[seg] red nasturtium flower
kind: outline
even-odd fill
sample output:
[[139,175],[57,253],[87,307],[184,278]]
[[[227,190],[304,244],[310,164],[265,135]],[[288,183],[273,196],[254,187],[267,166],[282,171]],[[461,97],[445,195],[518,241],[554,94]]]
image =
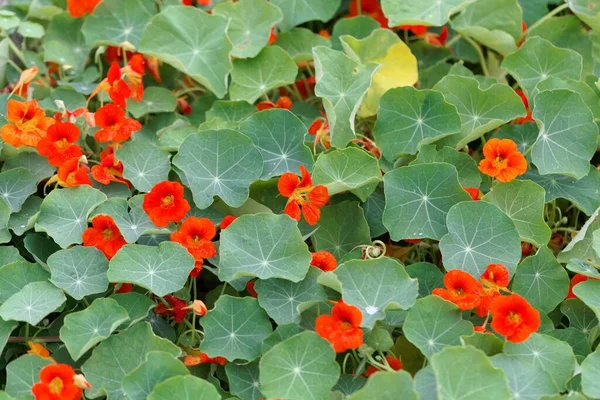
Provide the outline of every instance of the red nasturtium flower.
[[584,282],[590,279],[595,279],[581,274],[576,274],[571,278],[570,283],[568,294],[567,293],[566,299],[572,298],[576,298],[578,297],[574,294],[573,289],[578,283]]
[[483,152],[485,158],[479,162],[479,170],[485,174],[497,179],[502,182],[510,182],[515,178],[525,173],[527,169],[527,162],[525,158],[519,151],[515,142],[509,139],[502,139],[492,138],[484,145]]
[[466,272],[459,270],[451,270],[444,276],[443,281],[445,288],[437,288],[432,291],[432,294],[440,297],[457,305],[462,310],[469,310],[479,305],[480,301],[480,295],[482,291],[482,285],[476,279]]
[[443,26],[439,34],[431,33],[426,33],[424,36],[424,41],[435,46],[443,46],[445,45],[448,38],[448,30],[446,26]]
[[220,229],[223,230],[225,229],[238,218],[234,216],[229,215],[224,217],[220,224]]
[[80,138],[80,130],[76,125],[68,122],[57,122],[48,128],[47,135],[39,141],[36,147],[40,155],[47,157],[49,164],[58,167],[68,160],[81,157],[82,153],[81,147],[74,143]]
[[59,185],[66,187],[73,187],[83,185],[93,185],[88,174],[89,170],[88,166],[77,158],[73,158],[63,163],[58,169],[56,177]]
[[126,50],[121,47],[113,46],[108,46],[104,54],[105,60],[108,64],[112,64],[114,62],[120,63],[123,59],[123,51],[125,51],[125,59],[129,59],[137,53],[130,51]]
[[15,147],[26,146],[35,147],[40,140],[45,137],[49,127],[55,123],[54,119],[45,116],[44,110],[40,108],[36,100],[21,102],[10,99],[7,104],[7,113],[6,118],[10,123],[2,126],[0,135],[3,141]]
[[126,117],[125,111],[114,104],[107,104],[98,110],[95,114],[95,123],[101,129],[95,133],[94,137],[100,142],[121,142],[130,138],[133,132],[140,130],[142,126],[138,121]]
[[[360,3],[361,10],[360,14],[369,16],[374,19],[379,23],[381,27],[386,28],[388,27],[388,20],[385,16],[381,7],[378,0],[361,0]],[[359,15],[358,4],[358,0],[352,0],[350,4],[349,11],[349,16],[353,17]]]
[[414,35],[419,36],[425,35],[427,32],[427,26],[421,25],[400,25],[399,28],[403,30],[407,30],[413,33]]
[[98,215],[92,219],[92,227],[88,227],[83,233],[83,245],[88,246],[95,247],[103,253],[109,260],[127,243],[121,233],[113,218],[107,215]]
[[[133,288],[133,285],[130,283],[121,283],[116,290],[115,292],[120,294],[123,293],[128,293],[132,292]],[[120,284],[113,284],[115,285],[119,285]]]
[[[385,357],[385,358],[388,364],[393,370],[398,371],[402,369],[403,365],[400,359],[397,358],[389,355]],[[368,378],[369,377],[375,373],[380,371],[377,367],[370,365],[366,368],[365,374]]]
[[302,175],[302,180],[295,174],[288,172],[284,173],[280,178],[278,182],[278,189],[280,194],[289,198],[286,206],[284,212],[295,220],[300,221],[302,212],[306,221],[310,225],[315,225],[320,217],[320,207],[322,207],[329,201],[328,191],[325,186],[321,185],[313,187],[311,177],[307,169],[302,164],[299,168]]
[[125,75],[128,87],[131,89],[131,96],[134,101],[138,102],[142,100],[144,93],[143,77],[145,73],[146,60],[144,58],[141,54],[134,54],[129,60],[127,65],[121,70]]
[[92,14],[96,6],[103,0],[67,0],[67,6],[69,14],[74,18],[78,18],[82,17],[87,14]]
[[278,34],[277,36],[276,27],[274,26],[272,26],[267,43],[268,44],[272,44],[276,41]]
[[316,152],[316,147],[319,142],[325,149],[331,148],[331,140],[329,126],[327,118],[318,118],[312,122],[308,129],[308,134],[315,137],[313,147],[313,151]]
[[276,103],[268,101],[263,101],[257,104],[256,107],[258,111],[268,110],[269,109],[278,108],[290,110],[293,104],[291,99],[286,96],[282,96],[277,99]]
[[476,308],[476,314],[480,317],[486,317],[490,311],[490,307],[492,303],[497,297],[501,296],[498,291],[490,288],[483,288],[480,295],[480,301]]
[[216,234],[216,228],[213,222],[206,218],[188,217],[181,225],[178,231],[174,232],[170,236],[171,241],[179,243],[186,248],[196,261],[201,261],[207,258],[213,258],[216,254],[216,249],[212,241]]
[[312,253],[312,259],[310,265],[314,266],[326,272],[335,270],[337,266],[337,261],[331,253],[327,251],[320,251],[318,252]]
[[471,196],[472,200],[477,201],[479,201],[481,198],[481,192],[478,188],[472,187],[463,187],[464,190]]
[[170,306],[165,305],[161,300],[154,309],[154,312],[158,315],[163,315],[171,317],[175,322],[179,323],[183,322],[190,309],[189,305],[183,300],[176,297],[172,295],[166,295],[164,298],[169,305]]
[[352,349],[356,349],[363,344],[363,332],[360,326],[362,319],[362,315],[360,311],[357,307],[346,304],[341,300],[333,306],[331,315],[323,314],[318,316],[316,320],[315,327],[316,333],[331,343],[335,351],[339,353]]
[[159,227],[165,227],[171,222],[180,222],[191,208],[188,202],[184,197],[184,187],[178,182],[163,181],[155,185],[144,197],[142,206],[144,210],[154,224]]
[[524,90],[518,89],[514,90],[518,94],[522,101],[526,109],[527,113],[528,114],[524,117],[520,117],[514,120],[513,123],[518,124],[523,124],[527,122],[533,122],[535,121],[532,116],[532,111],[529,106],[529,102],[526,96],[523,91]]
[[211,358],[205,353],[201,353],[198,355],[186,355],[184,359],[184,364],[188,367],[192,367],[200,364],[209,363],[214,363],[223,366],[227,363],[227,359],[223,357],[219,357],[219,356]]
[[254,280],[247,282],[246,286],[245,287],[246,291],[253,297],[257,298],[258,297],[258,293],[255,290],[255,285],[256,281]]
[[114,103],[122,108],[126,108],[126,100],[130,97],[132,93],[130,88],[127,84],[122,78],[121,70],[119,66],[116,62],[113,62],[110,67],[107,74],[108,90],[109,96]]
[[506,337],[508,341],[516,343],[526,341],[531,334],[537,331],[541,323],[540,315],[538,311],[529,304],[526,299],[517,294],[512,294],[507,296],[499,296],[491,303],[490,310],[493,318],[491,325],[495,332]]
[[40,382],[33,385],[31,389],[36,400],[81,400],[83,391],[75,382],[75,372],[72,367],[66,364],[50,364],[41,369],[40,374]]
[[125,184],[131,188],[131,183],[127,180],[123,178],[123,172],[124,168],[122,162],[115,159],[114,149],[114,145],[110,145],[100,153],[100,164],[96,165],[91,168],[91,174],[94,179],[100,183],[107,185],[112,181]]
[[177,97],[177,106],[180,112],[184,115],[188,115],[192,114],[193,110],[187,100],[187,96]]
[[510,279],[510,273],[508,269],[502,264],[489,264],[486,269],[481,276],[480,279],[484,284],[489,287],[497,290],[500,288],[505,288],[508,286]]

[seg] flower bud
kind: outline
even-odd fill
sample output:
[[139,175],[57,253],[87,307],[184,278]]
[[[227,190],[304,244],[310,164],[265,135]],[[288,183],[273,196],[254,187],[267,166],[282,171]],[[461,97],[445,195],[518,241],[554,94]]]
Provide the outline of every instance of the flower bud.
[[76,374],[73,378],[73,381],[76,386],[82,389],[88,389],[92,387],[90,383],[87,380],[84,375],[80,374]]
[[207,312],[207,308],[204,302],[200,300],[195,300],[193,303],[192,308],[194,313],[199,316],[204,316]]

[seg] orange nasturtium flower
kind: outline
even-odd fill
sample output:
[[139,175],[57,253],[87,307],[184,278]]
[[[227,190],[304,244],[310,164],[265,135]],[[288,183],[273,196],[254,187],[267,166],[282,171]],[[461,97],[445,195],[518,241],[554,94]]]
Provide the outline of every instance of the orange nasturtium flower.
[[209,363],[215,363],[223,366],[227,363],[227,359],[223,357],[219,357],[219,356],[211,358],[205,353],[201,353],[198,355],[186,355],[184,359],[184,364],[188,367],[192,367],[200,364]]
[[94,118],[96,125],[101,129],[95,133],[94,137],[100,142],[121,142],[130,138],[133,132],[140,130],[142,126],[138,121],[126,117],[125,111],[114,104],[108,104],[96,111]]
[[483,152],[485,158],[479,162],[479,170],[485,174],[497,179],[502,182],[510,182],[515,178],[525,173],[527,169],[527,162],[524,156],[518,150],[516,143],[510,139],[501,139],[493,138],[484,145]]
[[80,130],[76,125],[68,122],[57,122],[48,128],[46,137],[40,140],[36,147],[40,155],[47,157],[49,164],[58,167],[68,160],[81,157],[82,153],[81,147],[74,143],[80,138]]
[[[378,0],[361,0],[360,2],[361,10],[360,14],[368,16],[374,19],[379,23],[382,28],[388,28],[388,20],[385,16],[381,7]],[[358,4],[358,0],[352,0],[350,4],[349,11],[349,16],[355,17],[359,15]]]
[[516,343],[522,342],[528,339],[531,334],[537,331],[541,323],[540,315],[538,311],[529,304],[526,299],[517,294],[513,294],[506,296],[499,296],[491,303],[490,310],[493,318],[491,325],[495,332],[506,337],[508,341]]
[[312,259],[310,265],[318,268],[326,272],[335,270],[337,266],[337,261],[331,253],[327,251],[319,251],[312,254]]
[[188,202],[184,197],[184,187],[178,182],[163,181],[155,185],[144,197],[142,206],[144,210],[154,224],[159,227],[165,227],[171,222],[178,222],[182,220],[191,208]]
[[362,315],[360,311],[357,307],[346,304],[341,300],[333,306],[331,315],[323,314],[317,317],[315,325],[315,330],[317,334],[331,343],[335,351],[339,353],[360,347],[363,343],[363,331],[360,327],[362,320]]
[[37,65],[28,69],[25,69],[20,75],[19,79],[12,90],[12,94],[17,94],[18,96],[26,98],[29,86],[29,85],[33,80],[39,71]]
[[258,111],[261,111],[276,108],[291,110],[293,104],[291,99],[286,96],[282,96],[277,99],[276,103],[269,101],[263,101],[257,104],[256,107]]
[[178,231],[174,232],[170,236],[171,241],[178,243],[187,249],[189,253],[193,256],[196,261],[202,261],[207,258],[212,258],[217,254],[216,249],[212,240],[216,234],[216,228],[213,222],[206,218],[188,217],[181,225]]
[[50,364],[41,369],[40,374],[40,382],[33,385],[31,389],[36,400],[80,400],[82,397],[83,389],[76,382],[76,374],[72,367],[66,364]]
[[130,97],[132,93],[130,88],[127,84],[122,78],[121,70],[119,66],[116,62],[113,62],[110,67],[108,71],[107,76],[108,87],[107,89],[109,96],[114,103],[122,108],[126,108],[126,100]]
[[[403,365],[400,359],[397,358],[389,355],[385,357],[385,358],[388,364],[393,370],[398,371],[402,369]],[[365,374],[368,378],[369,377],[373,374],[380,371],[377,367],[370,365],[366,368]]]
[[56,361],[50,356],[50,353],[45,346],[39,343],[36,343],[32,341],[28,341],[28,345],[30,349],[26,352],[29,354],[33,354],[38,356],[42,358],[48,359],[54,362]]
[[83,185],[93,185],[88,175],[89,169],[87,165],[77,158],[73,158],[63,163],[58,169],[56,177],[59,185],[66,187],[73,187]]
[[6,118],[10,123],[2,126],[0,135],[3,141],[15,147],[26,146],[35,147],[40,140],[45,137],[49,127],[55,123],[55,119],[45,116],[44,110],[40,108],[36,100],[21,102],[14,100],[9,100],[7,104],[7,113]]
[[289,198],[286,206],[284,212],[295,220],[300,221],[302,212],[306,221],[310,225],[315,225],[320,217],[320,207],[322,207],[329,201],[328,191],[325,186],[321,185],[313,187],[311,177],[307,169],[302,164],[299,168],[302,175],[302,180],[295,174],[288,172],[284,173],[280,178],[278,182],[278,189],[280,194]]
[[67,0],[67,6],[69,14],[74,18],[78,18],[82,17],[87,14],[92,14],[96,6],[103,0]]
[[115,159],[114,148],[111,144],[107,148],[100,153],[100,164],[96,165],[91,168],[91,174],[94,179],[100,183],[107,185],[112,181],[122,183],[131,188],[131,183],[127,180],[123,178],[123,172],[124,168],[122,162]]
[[312,136],[316,136],[313,144],[313,150],[316,154],[316,147],[319,142],[325,149],[331,148],[331,142],[330,131],[328,121],[326,118],[316,118],[311,124],[308,128],[308,133]]
[[446,26],[443,26],[439,34],[431,33],[426,33],[424,36],[424,41],[435,46],[443,46],[445,45],[448,38],[448,30]]
[[431,293],[455,304],[462,310],[469,310],[479,305],[480,301],[480,295],[482,291],[482,285],[473,277],[469,273],[459,270],[451,270],[444,276],[443,281],[445,288],[436,288]]
[[127,243],[121,233],[113,218],[106,215],[98,215],[92,219],[92,227],[88,227],[83,233],[82,237],[84,246],[90,246],[95,247],[103,253],[109,260]]
[[480,280],[487,286],[494,289],[505,288],[508,286],[510,279],[510,273],[508,269],[502,264],[489,264],[486,269],[481,275]]
[[220,229],[223,230],[225,229],[238,218],[234,216],[229,215],[224,217],[220,224]]

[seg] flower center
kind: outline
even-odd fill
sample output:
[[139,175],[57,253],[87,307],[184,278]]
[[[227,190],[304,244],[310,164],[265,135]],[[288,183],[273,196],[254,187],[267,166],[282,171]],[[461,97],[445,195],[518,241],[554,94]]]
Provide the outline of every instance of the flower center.
[[463,288],[457,288],[452,291],[452,294],[457,297],[463,296],[465,293]]
[[308,195],[312,189],[312,187],[305,187],[303,188],[299,188],[295,189],[290,198],[290,200],[294,200],[301,204],[308,202]]
[[521,322],[521,318],[520,314],[513,311],[512,311],[508,313],[507,318],[509,321],[513,323],[517,323],[517,324]]
[[507,166],[507,160],[501,156],[498,156],[494,159],[493,164],[495,168],[506,168]]
[[102,234],[105,240],[108,240],[112,238],[113,234],[113,233],[112,229],[108,228],[107,228],[102,231]]
[[173,205],[174,201],[174,196],[170,194],[161,199],[161,207],[170,207]]
[[67,148],[70,144],[66,138],[59,139],[61,140],[56,141],[56,145],[60,150]]
[[340,329],[346,331],[351,330],[353,328],[351,324],[349,322],[345,321],[340,323]]
[[64,386],[64,384],[61,378],[57,377],[51,381],[48,385],[50,392],[57,395],[61,393]]

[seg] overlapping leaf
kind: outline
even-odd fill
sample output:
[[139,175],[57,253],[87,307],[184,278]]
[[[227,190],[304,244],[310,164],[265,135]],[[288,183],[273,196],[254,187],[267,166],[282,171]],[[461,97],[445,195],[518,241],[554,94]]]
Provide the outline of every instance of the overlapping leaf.
[[131,182],[135,188],[142,192],[147,192],[151,190],[154,185],[162,181],[167,180],[169,172],[171,168],[169,161],[170,157],[169,153],[161,149],[157,146],[146,141],[138,140],[125,143],[117,152],[116,155],[117,159],[123,163],[123,177]]
[[390,26],[396,26],[401,24],[408,25],[430,25],[439,26],[443,25],[447,22],[451,15],[462,10],[475,0],[446,0],[437,2],[423,2],[420,0],[382,0],[382,7],[385,14],[388,17]]
[[65,303],[66,298],[63,292],[50,283],[45,281],[40,281],[27,284],[17,293],[8,298],[0,307],[0,317],[5,320],[11,320],[27,322],[32,325],[36,325],[45,317],[56,310]]
[[10,169],[0,173],[0,195],[8,204],[10,206],[11,212],[18,212],[27,198],[37,190],[37,182],[33,175],[27,170],[24,168],[18,168],[14,169]]
[[342,0],[333,0],[324,2],[320,0],[273,0],[272,2],[282,10],[283,14],[283,20],[278,26],[285,31],[290,29],[305,22],[316,20],[325,22],[332,18],[340,6]]

